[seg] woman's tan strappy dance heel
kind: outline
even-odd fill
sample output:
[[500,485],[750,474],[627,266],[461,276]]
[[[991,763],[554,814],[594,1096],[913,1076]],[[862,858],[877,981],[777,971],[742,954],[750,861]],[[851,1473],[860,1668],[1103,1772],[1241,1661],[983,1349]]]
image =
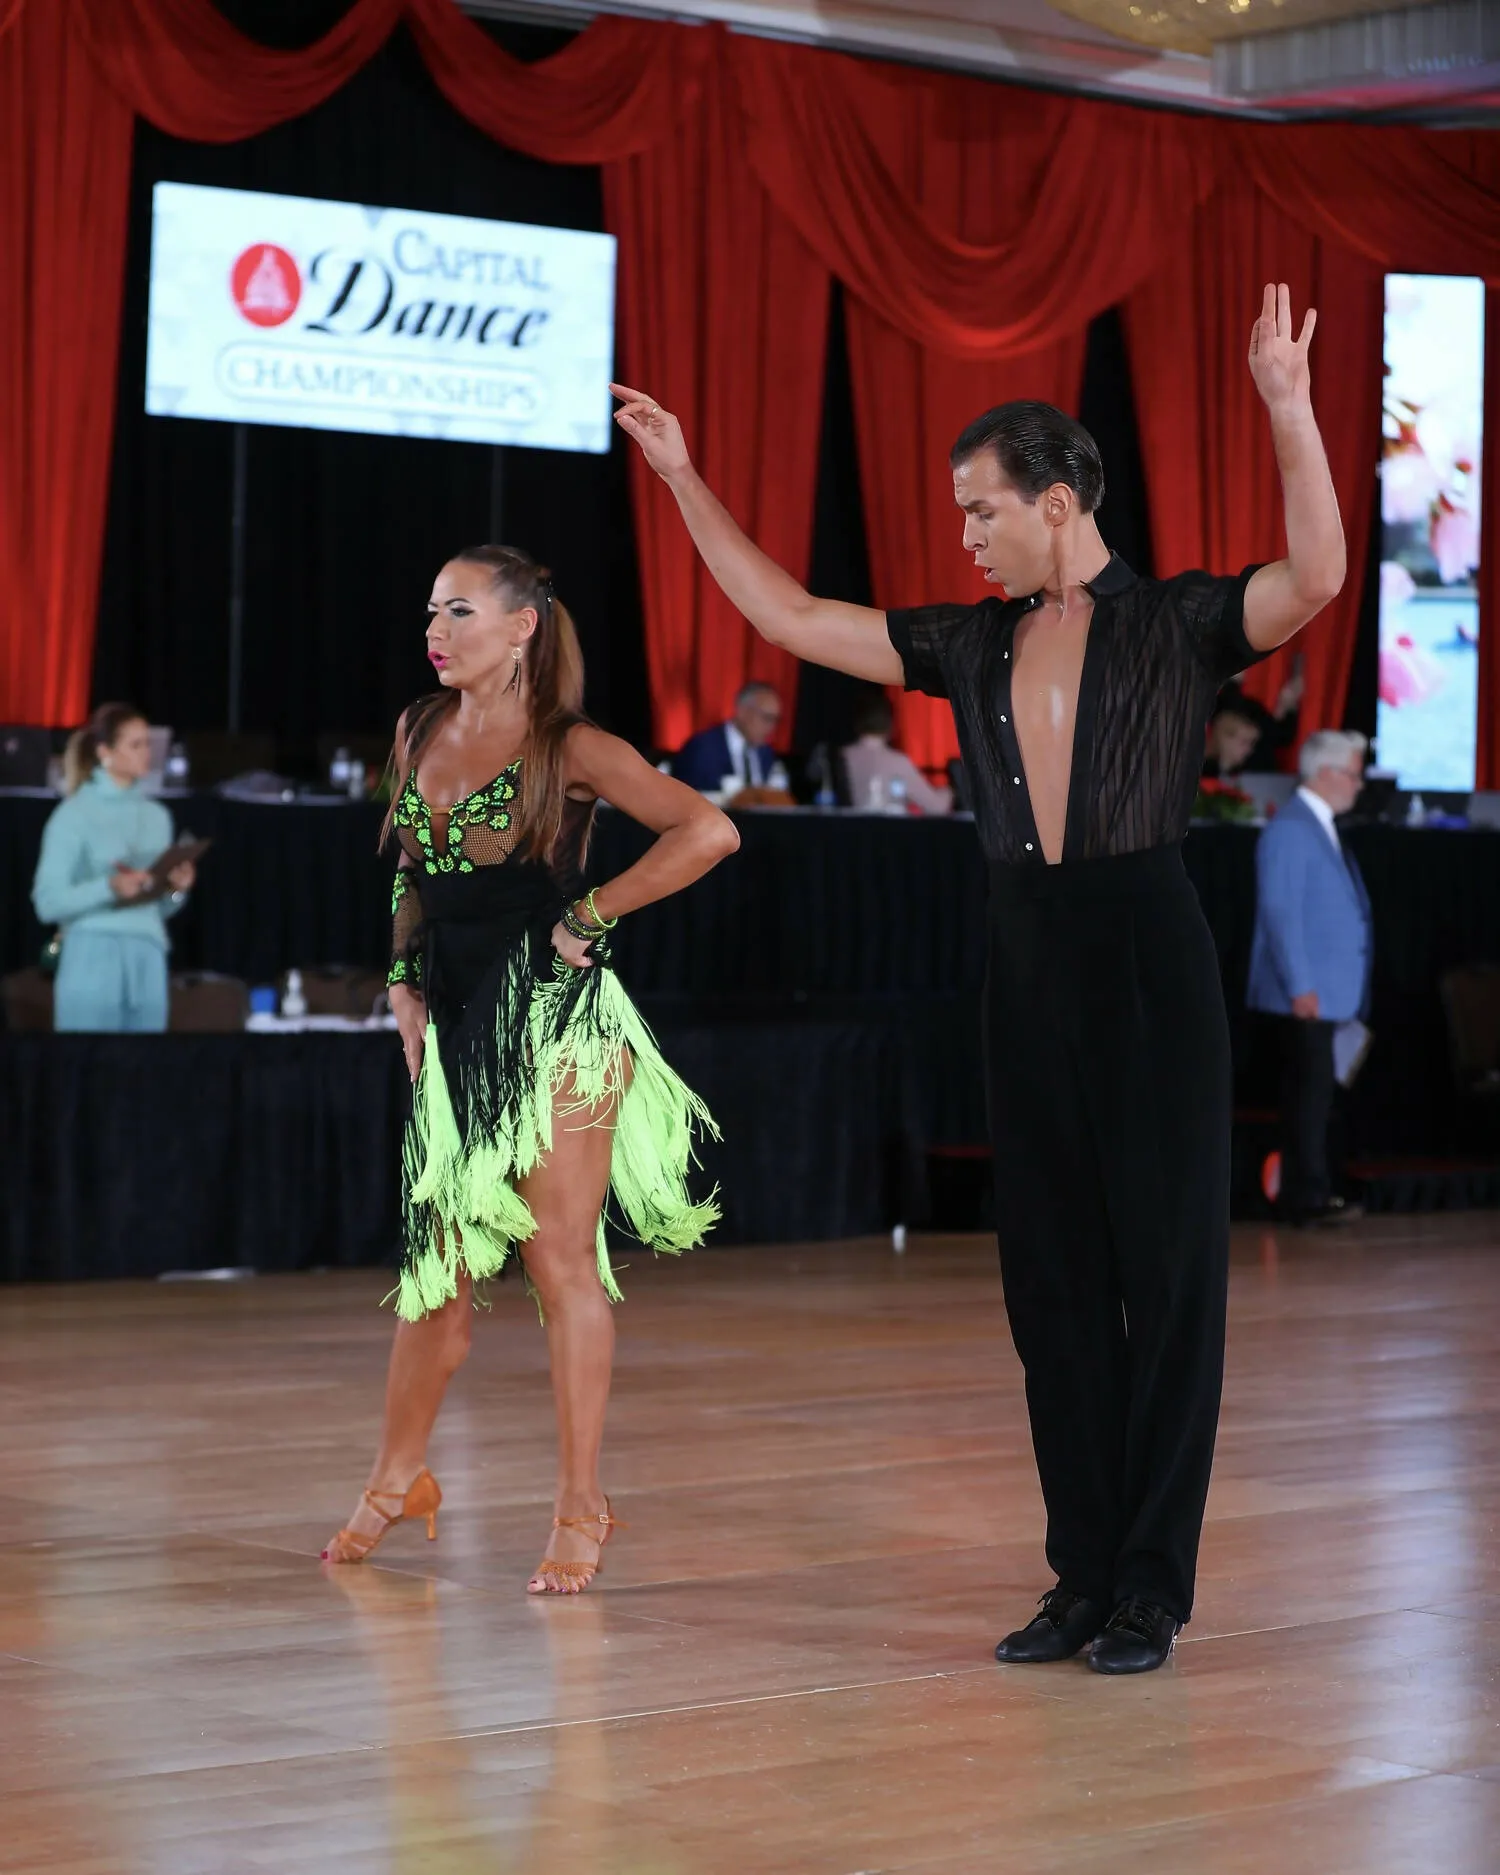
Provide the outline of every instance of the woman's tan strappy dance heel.
[[[436,1516],[442,1501],[442,1493],[434,1476],[424,1466],[405,1493],[364,1490],[362,1500],[382,1521],[382,1527],[372,1534],[341,1528],[336,1539],[344,1548],[345,1554],[334,1558],[328,1549],[322,1552],[322,1559],[344,1563],[360,1563],[372,1553],[393,1527],[402,1521],[426,1519],[428,1541],[436,1540]],[[400,1509],[394,1514],[388,1513],[381,1506],[380,1499],[400,1502]]]
[[606,1495],[606,1510],[598,1515],[580,1518],[554,1518],[552,1529],[566,1528],[589,1532],[600,1531],[596,1539],[601,1555],[595,1562],[565,1561],[545,1557],[534,1573],[532,1581],[551,1574],[568,1583],[577,1582],[580,1589],[528,1588],[528,1592],[536,1595],[580,1592],[588,1587],[596,1575],[602,1571],[602,1552],[614,1529],[629,1527],[621,1521],[613,1518],[609,1500]]

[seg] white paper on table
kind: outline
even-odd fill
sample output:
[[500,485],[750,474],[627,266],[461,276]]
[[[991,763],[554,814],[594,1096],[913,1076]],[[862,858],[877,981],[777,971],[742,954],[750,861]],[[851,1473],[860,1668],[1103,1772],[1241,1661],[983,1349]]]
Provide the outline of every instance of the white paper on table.
[[1335,1078],[1342,1087],[1350,1087],[1361,1069],[1372,1045],[1373,1037],[1369,1028],[1360,1020],[1352,1019],[1337,1025],[1333,1040]]

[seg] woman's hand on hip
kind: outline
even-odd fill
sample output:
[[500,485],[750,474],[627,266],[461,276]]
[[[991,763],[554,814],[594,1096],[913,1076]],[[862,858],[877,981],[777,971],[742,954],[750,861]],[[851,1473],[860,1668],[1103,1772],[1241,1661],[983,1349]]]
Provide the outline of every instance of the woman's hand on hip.
[[551,942],[555,952],[573,969],[589,969],[595,967],[590,954],[591,944],[577,937],[560,921],[552,931]]
[[398,983],[389,987],[388,998],[392,1013],[395,1017],[411,1081],[415,1086],[423,1063],[428,1016],[424,997],[406,985]]

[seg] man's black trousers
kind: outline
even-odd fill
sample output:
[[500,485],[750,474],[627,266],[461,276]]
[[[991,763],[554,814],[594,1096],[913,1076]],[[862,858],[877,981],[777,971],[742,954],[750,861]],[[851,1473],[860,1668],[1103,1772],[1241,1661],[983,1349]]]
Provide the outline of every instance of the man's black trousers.
[[1024,1371],[1034,1448],[1047,1512],[1047,1560],[1063,1586],[1106,1605],[1136,1594],[1188,1619],[1220,1405],[1227,1285],[1230,1086],[1228,1031],[1215,950],[1177,847],[1051,866],[992,865],[985,1022],[999,1243],[1007,1312]]

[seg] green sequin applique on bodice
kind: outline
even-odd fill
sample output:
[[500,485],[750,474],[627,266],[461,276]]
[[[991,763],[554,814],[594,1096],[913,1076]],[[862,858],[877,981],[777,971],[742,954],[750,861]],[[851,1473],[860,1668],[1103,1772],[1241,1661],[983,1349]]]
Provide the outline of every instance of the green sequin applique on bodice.
[[519,791],[517,777],[521,764],[519,758],[491,782],[460,801],[447,812],[446,844],[439,848],[434,835],[433,812],[419,790],[415,769],[409,774],[398,801],[394,817],[396,833],[409,837],[402,843],[428,874],[473,872],[477,866],[503,862],[513,846],[511,809]]

